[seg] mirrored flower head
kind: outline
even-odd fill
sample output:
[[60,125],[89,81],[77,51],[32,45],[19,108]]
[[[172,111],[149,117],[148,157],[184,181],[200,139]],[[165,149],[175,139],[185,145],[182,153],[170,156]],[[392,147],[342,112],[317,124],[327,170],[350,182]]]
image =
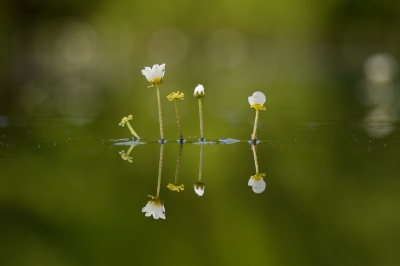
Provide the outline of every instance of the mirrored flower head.
[[175,191],[179,192],[184,190],[184,184],[179,185],[170,183],[167,185],[167,189],[168,187],[171,191]]
[[194,97],[199,98],[203,98],[205,95],[204,89],[203,85],[199,84],[198,87],[197,85],[194,91]]
[[263,106],[266,101],[266,97],[265,96],[262,92],[258,91],[257,91],[253,93],[253,95],[248,97],[248,101],[250,105],[251,108],[258,110],[266,110],[264,106]]
[[149,87],[153,87],[155,85],[159,84],[163,82],[163,78],[165,73],[165,63],[161,65],[155,64],[151,69],[150,67],[146,67],[141,71],[142,73],[151,84]]
[[249,182],[248,180],[248,185],[252,187],[253,192],[258,194],[262,193],[265,189],[266,188],[266,184],[263,178],[266,174],[264,173],[260,173],[262,174],[256,174],[250,177]]
[[142,212],[145,212],[145,216],[148,217],[153,216],[155,220],[156,219],[160,219],[158,218],[166,219],[165,212],[165,208],[162,200],[156,197],[149,195],[148,195],[151,199],[146,205],[146,206],[142,208]]
[[179,92],[178,90],[177,92],[173,92],[168,95],[167,97],[169,101],[175,100],[179,99],[184,100],[184,94]]
[[196,183],[194,185],[194,189],[195,193],[199,196],[203,196],[205,188],[205,184],[201,182]]

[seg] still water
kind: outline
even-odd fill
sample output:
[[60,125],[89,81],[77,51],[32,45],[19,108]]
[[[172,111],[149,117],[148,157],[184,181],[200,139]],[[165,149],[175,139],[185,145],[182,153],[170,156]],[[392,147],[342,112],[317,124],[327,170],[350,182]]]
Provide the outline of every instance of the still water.
[[[278,120],[261,123],[258,134],[260,141],[254,154],[248,141],[252,132],[251,124],[240,124],[238,128],[225,135],[222,124],[215,129],[207,140],[215,144],[196,146],[197,136],[188,134],[186,143],[180,145],[171,133],[166,144],[160,145],[155,138],[143,138],[133,148],[129,132],[117,127],[109,129],[111,123],[103,121],[83,126],[72,126],[64,120],[46,120],[18,122],[11,120],[10,125],[0,131],[0,219],[1,249],[5,251],[0,259],[1,265],[145,265],[176,261],[176,265],[242,265],[250,263],[255,265],[395,265],[400,259],[398,252],[400,235],[398,206],[400,202],[399,185],[400,132],[397,124],[390,124],[390,134],[376,139],[368,133],[372,126],[362,121],[323,121],[299,123],[285,127],[285,135],[274,129],[283,127]],[[148,195],[156,195],[160,179],[159,196],[165,207],[165,220],[146,217],[142,210],[150,199]],[[256,174],[256,166],[263,173],[266,186],[262,193],[255,193],[248,184],[250,177]],[[205,186],[203,196],[198,196],[192,186],[201,181]],[[220,138],[232,138],[240,141],[232,144],[222,144]],[[183,185],[179,192],[166,188],[170,184]],[[387,124],[373,127],[378,131],[387,128]]]

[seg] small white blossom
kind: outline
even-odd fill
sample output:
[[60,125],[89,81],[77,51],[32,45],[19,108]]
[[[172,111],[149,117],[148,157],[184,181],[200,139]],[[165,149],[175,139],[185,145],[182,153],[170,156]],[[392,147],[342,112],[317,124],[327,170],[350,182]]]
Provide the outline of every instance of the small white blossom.
[[166,219],[165,212],[165,208],[161,199],[158,199],[152,196],[148,196],[152,198],[146,205],[146,206],[142,208],[142,212],[145,212],[145,216],[147,217],[152,216],[155,218],[153,219],[160,219],[158,218]]
[[253,176],[251,176],[248,182],[248,185],[252,187],[253,192],[258,194],[262,193],[265,189],[266,188],[266,184],[263,178],[266,175],[264,174],[256,174]]
[[152,68],[148,67],[144,67],[146,68],[142,70],[142,74],[145,76],[148,81],[152,83],[151,87],[152,86],[156,84],[162,83],[165,72],[165,63],[161,65],[155,64]]
[[258,91],[257,91],[253,93],[253,95],[248,97],[248,101],[250,105],[250,107],[256,109],[261,110],[265,110],[265,106],[264,108],[263,106],[266,101],[266,98],[264,94],[262,92]]
[[199,98],[203,98],[205,95],[204,89],[203,85],[199,84],[198,87],[197,85],[194,91],[194,97]]
[[199,196],[203,196],[205,188],[205,184],[200,182],[194,184],[194,189],[195,193]]

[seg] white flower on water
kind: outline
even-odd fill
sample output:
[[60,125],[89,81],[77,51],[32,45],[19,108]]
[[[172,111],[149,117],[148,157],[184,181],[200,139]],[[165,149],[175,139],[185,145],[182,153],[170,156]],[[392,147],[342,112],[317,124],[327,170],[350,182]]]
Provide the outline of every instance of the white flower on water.
[[142,208],[142,212],[145,212],[145,216],[148,217],[153,216],[155,220],[156,219],[160,219],[158,218],[166,219],[165,212],[165,208],[162,200],[150,195],[148,196],[152,198],[148,203],[147,203],[145,207]]
[[261,110],[265,110],[265,107],[263,106],[266,101],[266,97],[262,92],[258,91],[257,91],[253,93],[253,95],[248,97],[248,101],[250,105],[251,108]]
[[200,182],[194,184],[194,189],[195,193],[199,196],[203,196],[205,188],[205,184]]
[[204,89],[203,85],[199,84],[198,87],[197,85],[194,91],[194,97],[199,98],[203,98],[205,95]]
[[152,83],[151,87],[155,85],[163,82],[163,78],[165,73],[165,63],[161,65],[155,64],[152,68],[148,67],[144,67],[146,68],[142,70],[142,73],[150,83]]
[[258,194],[262,193],[265,189],[266,188],[266,184],[263,178],[265,176],[265,172],[264,174],[256,174],[250,177],[249,182],[248,180],[248,185],[252,187],[253,192]]

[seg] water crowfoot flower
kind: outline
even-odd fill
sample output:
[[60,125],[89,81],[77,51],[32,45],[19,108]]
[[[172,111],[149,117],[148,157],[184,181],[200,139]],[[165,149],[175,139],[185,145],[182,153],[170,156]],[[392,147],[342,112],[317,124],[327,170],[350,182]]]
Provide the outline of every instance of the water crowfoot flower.
[[163,82],[163,78],[165,73],[165,63],[161,65],[155,64],[152,68],[148,67],[145,67],[142,71],[142,73],[151,84],[149,87],[153,87],[155,85],[159,84]]
[[248,180],[248,185],[252,187],[253,192],[257,193],[258,194],[262,193],[265,190],[266,184],[263,178],[266,174],[264,173],[259,173],[250,177],[249,182]]
[[158,218],[166,219],[165,213],[165,209],[164,204],[162,200],[156,197],[149,195],[148,195],[151,199],[146,205],[146,206],[142,208],[142,212],[145,212],[145,216],[148,217],[153,216],[154,219],[160,219]]
[[132,163],[133,162],[132,157],[129,156],[130,153],[135,146],[136,145],[131,145],[126,154],[124,150],[123,152],[123,150],[118,153],[120,154],[122,159],[128,161],[130,163]]
[[132,127],[129,122],[130,119],[131,121],[133,117],[134,116],[130,115],[127,117],[123,117],[120,123],[118,124],[122,127],[124,127],[126,124],[129,129],[132,135],[134,135],[135,138],[140,139],[140,138],[137,134]]
[[175,191],[180,192],[182,190],[183,192],[184,188],[184,184],[178,185],[170,183],[167,185],[167,189],[168,187],[171,191]]
[[153,64],[153,68],[148,67],[144,67],[146,68],[142,70],[142,73],[151,84],[149,88],[154,86],[155,85],[157,89],[158,112],[159,114],[160,136],[161,137],[160,142],[163,145],[165,141],[164,136],[162,119],[161,104],[160,97],[159,88],[158,84],[162,83],[165,71],[165,64],[159,65],[155,64],[154,66]]
[[177,91],[176,93],[174,92],[170,93],[167,97],[169,101],[174,101],[177,121],[179,135],[180,137],[178,141],[181,144],[185,143],[184,142],[181,125],[180,120],[180,118],[178,106],[178,99],[184,100],[184,94]]
[[198,98],[199,111],[200,129],[200,142],[204,142],[205,138],[204,140],[203,122],[203,116],[201,100],[205,95],[204,89],[203,85],[200,84],[195,88],[194,93],[194,97],[197,98]]
[[194,185],[194,189],[195,193],[199,196],[203,196],[205,188],[205,184],[201,182],[196,183]]
[[255,119],[253,132],[252,137],[252,141],[255,142],[257,135],[256,131],[257,129],[258,118],[258,114],[260,110],[266,110],[264,106],[263,106],[266,100],[266,99],[265,95],[261,92],[259,91],[257,91],[253,93],[253,95],[248,97],[248,101],[250,105],[250,107],[256,110],[256,114]]

